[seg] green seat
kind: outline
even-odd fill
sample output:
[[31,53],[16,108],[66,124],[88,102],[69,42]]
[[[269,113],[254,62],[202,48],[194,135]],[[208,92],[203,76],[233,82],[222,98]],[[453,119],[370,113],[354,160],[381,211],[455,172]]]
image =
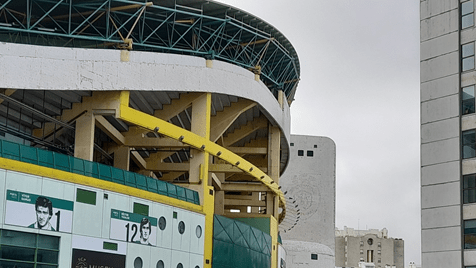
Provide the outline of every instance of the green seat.
[[152,177],[147,177],[147,190],[151,192],[157,193],[157,179],[151,178]]
[[135,173],[126,171],[124,172],[125,178],[125,185],[133,187],[136,187]]
[[98,164],[99,176],[100,179],[108,181],[113,181],[111,169],[111,166],[109,166],[102,164]]
[[174,184],[168,183],[167,184],[167,194],[170,198],[171,197],[177,198],[177,192],[176,188],[177,188]]
[[136,174],[136,187],[140,189],[147,190],[147,184],[146,179],[147,177],[143,175],[139,174]]
[[198,205],[200,205],[200,200],[198,192],[194,191],[194,203]]
[[65,171],[71,172],[70,163],[70,157],[66,155],[58,153],[53,153],[54,161],[55,168],[58,169]]
[[20,160],[20,146],[19,144],[6,141],[4,141],[3,144],[2,153],[4,158],[7,158],[16,160]]
[[75,158],[74,157],[70,160],[72,160],[71,167],[72,172],[78,174],[85,175],[84,161],[83,159]]
[[99,178],[98,164],[97,162],[85,161],[84,162],[84,171],[85,175],[90,177]]
[[157,180],[157,189],[159,190],[156,192],[162,195],[167,195],[167,183],[163,181],[159,180]]
[[112,167],[112,180],[117,183],[121,184],[125,184],[125,179],[124,172],[125,174],[124,170],[117,168]]
[[187,201],[193,203],[195,203],[195,198],[194,193],[195,191],[185,188],[186,200]]
[[186,193],[185,188],[184,188],[180,186],[176,186],[177,196],[178,199],[185,201],[187,200],[186,197]]
[[28,163],[37,164],[38,164],[38,157],[37,150],[36,148],[24,145],[20,145],[20,153],[21,161]]
[[48,167],[54,168],[54,156],[52,151],[40,150],[39,148],[38,153],[38,161],[39,165],[43,166]]

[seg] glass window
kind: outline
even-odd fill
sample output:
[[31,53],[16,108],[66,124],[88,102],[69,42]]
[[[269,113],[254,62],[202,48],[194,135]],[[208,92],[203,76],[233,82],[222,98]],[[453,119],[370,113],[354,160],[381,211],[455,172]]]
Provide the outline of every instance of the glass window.
[[464,2],[461,5],[461,28],[463,29],[474,25],[474,7],[473,0],[468,1]]
[[462,90],[462,113],[463,115],[468,114],[475,113],[475,100],[474,89],[474,85],[466,87],[465,86]]
[[464,221],[464,249],[475,249],[476,247],[476,220],[467,220],[469,221]]
[[463,203],[467,204],[468,203],[475,203],[476,201],[476,174],[471,174],[469,175],[464,175],[463,178]]
[[307,156],[309,157],[313,157],[313,151],[307,151]]
[[148,216],[149,212],[149,206],[144,204],[136,203],[134,201],[133,208],[133,213],[140,214],[146,216]]
[[318,260],[318,254],[311,254],[311,259],[314,260]]
[[475,143],[476,141],[475,130],[470,130],[462,132],[462,158],[464,159],[468,158],[472,158],[476,156],[475,150],[476,148]]
[[474,42],[473,42],[471,43],[470,43],[462,45],[462,71],[466,71],[469,70],[474,69],[474,53],[475,55],[474,48]]
[[49,236],[45,235],[6,230],[0,230],[1,234],[0,239],[0,267],[52,267],[58,267],[59,247],[59,237]]
[[76,197],[76,201],[79,202],[94,205],[96,205],[96,192],[92,191],[90,191],[78,188],[77,191]]
[[304,151],[302,150],[298,150],[298,156],[303,156],[304,155]]

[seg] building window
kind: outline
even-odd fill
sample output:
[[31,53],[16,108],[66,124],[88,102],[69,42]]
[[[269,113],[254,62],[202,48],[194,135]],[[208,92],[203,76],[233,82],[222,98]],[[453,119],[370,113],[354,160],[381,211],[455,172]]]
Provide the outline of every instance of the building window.
[[372,262],[374,261],[374,257],[373,250],[367,250],[367,262]]
[[474,69],[474,53],[475,55],[474,46],[474,42],[470,42],[472,43],[469,43],[462,45],[462,71],[465,71]]
[[0,244],[1,250],[0,263],[0,267],[58,267],[59,245],[59,237],[30,233],[6,230],[1,230],[1,239]]
[[470,130],[462,132],[462,158],[464,159],[468,158],[472,158],[476,156],[476,151],[475,153],[476,145],[475,147],[476,139],[476,135],[475,130]]
[[307,156],[309,157],[313,157],[313,151],[307,151]]
[[461,3],[461,29],[466,29],[464,28],[470,27],[474,25],[474,7],[473,0],[469,0],[471,1],[468,1]]
[[463,202],[464,204],[471,203],[475,203],[476,201],[476,174],[471,174],[469,175],[464,175],[463,178]]
[[294,143],[290,143],[290,146],[294,146]]
[[361,249],[360,252],[361,255],[363,255],[363,249]]
[[136,203],[134,201],[133,208],[133,213],[140,214],[146,216],[148,216],[149,212],[149,206],[144,204]]
[[464,221],[464,249],[475,249],[476,247],[476,220],[467,220],[469,221]]
[[360,241],[360,246],[363,246],[364,244],[364,242],[362,241]]
[[474,89],[474,85],[470,86],[462,88],[462,113],[463,115],[468,114],[475,113],[475,100]]
[[298,156],[303,156],[304,155],[304,151],[302,150],[298,150]]
[[381,259],[379,257],[378,262],[379,263],[381,263]]
[[378,254],[381,254],[381,250],[378,250]]
[[311,254],[311,260],[318,260],[318,254]]
[[381,247],[381,242],[378,242],[378,247]]

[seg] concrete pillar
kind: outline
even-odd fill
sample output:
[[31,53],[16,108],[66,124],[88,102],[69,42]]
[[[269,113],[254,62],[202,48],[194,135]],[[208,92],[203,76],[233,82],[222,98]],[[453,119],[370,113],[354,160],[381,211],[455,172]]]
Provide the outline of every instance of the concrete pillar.
[[119,146],[114,152],[114,167],[126,170],[129,170],[130,160],[130,148],[127,146]]
[[94,144],[94,140],[95,120],[94,116],[91,112],[87,112],[76,120],[75,137],[75,144],[74,157],[75,157],[90,161],[93,161]]

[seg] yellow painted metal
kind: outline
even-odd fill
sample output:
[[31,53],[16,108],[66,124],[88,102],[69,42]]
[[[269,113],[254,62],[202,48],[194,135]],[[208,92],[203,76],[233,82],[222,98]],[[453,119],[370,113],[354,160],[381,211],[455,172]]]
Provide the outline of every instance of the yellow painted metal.
[[152,116],[129,107],[128,100],[122,99],[122,101],[119,116],[120,119],[141,127],[148,129],[152,131],[158,127],[161,134],[180,141],[200,150],[204,151],[229,163],[239,168],[265,185],[269,190],[279,197],[279,205],[282,209],[282,213],[279,215],[278,222],[280,222],[284,219],[286,211],[286,205],[284,195],[275,182],[264,172],[249,162],[223,147],[211,141],[206,138],[196,134],[174,125],[156,117]]
[[205,212],[205,208],[202,206],[194,204],[184,201],[132,187],[111,182],[95,178],[46,167],[40,166],[6,158],[0,158],[0,168],[40,176],[46,177],[63,181],[96,188],[119,193],[144,199],[177,207],[197,212],[201,214]]
[[272,240],[272,245],[271,264],[271,268],[277,268],[278,260],[277,252],[278,250],[278,224],[275,218],[274,217],[270,217],[270,233]]

